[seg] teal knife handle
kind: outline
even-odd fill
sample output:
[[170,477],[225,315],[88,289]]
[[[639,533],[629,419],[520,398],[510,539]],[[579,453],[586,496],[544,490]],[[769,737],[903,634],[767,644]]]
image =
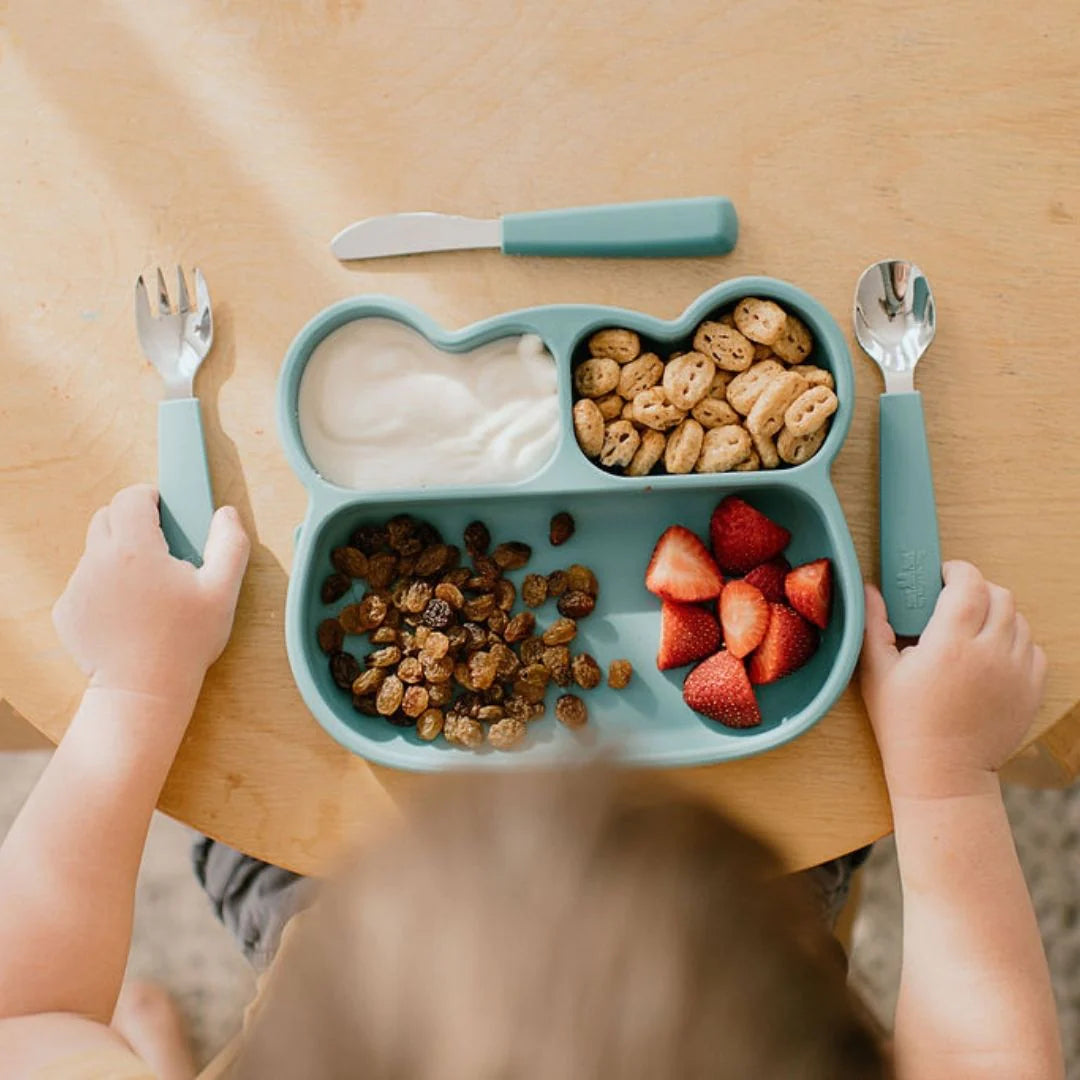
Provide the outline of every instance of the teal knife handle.
[[885,393],[879,398],[880,478],[880,549],[882,590],[891,624],[898,636],[915,637],[923,631],[933,611],[941,588],[941,555],[930,460],[920,392]]
[[213,511],[213,503],[205,443],[198,398],[161,401],[159,406],[158,421],[158,479],[161,526],[171,552],[175,557],[200,565]]
[[725,254],[734,248],[738,234],[738,220],[731,200],[720,197],[699,197],[509,214],[502,218],[502,251],[507,254],[554,256],[669,257]]

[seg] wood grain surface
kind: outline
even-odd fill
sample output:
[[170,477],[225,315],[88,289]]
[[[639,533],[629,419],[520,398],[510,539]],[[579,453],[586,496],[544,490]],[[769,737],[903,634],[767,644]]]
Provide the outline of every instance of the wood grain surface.
[[[939,307],[939,337],[918,372],[931,436],[943,547],[1012,587],[1053,661],[1041,730],[1080,701],[1080,628],[1071,560],[1080,526],[1080,435],[1075,350],[1080,267],[1076,149],[1080,135],[1080,48],[1073,4],[1031,0],[1020,19],[1010,7],[969,0],[940,4],[859,0],[572,4],[555,1],[221,1],[0,2],[0,333],[0,698],[56,740],[76,704],[84,682],[58,645],[48,613],[79,555],[89,514],[123,485],[154,478],[159,379],[138,353],[131,311],[135,276],[156,263],[201,265],[214,297],[216,344],[199,377],[216,499],[237,505],[256,542],[230,648],[212,672],[160,805],[172,815],[250,852],[302,871],[316,870],[350,837],[377,830],[398,794],[423,780],[370,767],[332,743],[302,706],[286,661],[281,624],[294,528],[305,512],[304,492],[285,464],[274,426],[275,377],[290,338],[328,303],[362,291],[396,294],[454,327],[518,306],[567,301],[625,305],[670,318],[716,280],[750,272],[790,279],[814,293],[847,328],[855,279],[867,263],[889,255],[916,259],[931,279]],[[710,193],[733,197],[744,228],[731,257],[647,262],[520,259],[489,253],[446,254],[340,266],[327,242],[343,224],[367,215],[422,208],[486,216],[517,210]],[[878,760],[857,696],[852,692],[806,737],[762,758],[679,774],[803,866],[861,845],[890,828]],[[857,357],[858,413],[834,475],[866,573],[876,568],[876,369]]]

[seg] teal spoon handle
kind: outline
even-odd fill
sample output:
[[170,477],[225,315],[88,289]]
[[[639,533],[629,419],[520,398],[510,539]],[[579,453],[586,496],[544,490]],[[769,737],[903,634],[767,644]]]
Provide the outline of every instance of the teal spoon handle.
[[158,479],[161,526],[171,552],[175,557],[200,565],[213,511],[213,503],[205,443],[198,398],[191,398],[162,401],[159,406],[158,421]]
[[882,590],[891,624],[898,636],[915,637],[922,633],[934,609],[941,587],[941,555],[930,460],[920,392],[883,393],[879,398],[880,548]]
[[735,248],[739,223],[731,200],[720,197],[699,197],[510,214],[502,217],[502,251],[507,254],[552,256],[667,257],[725,254]]

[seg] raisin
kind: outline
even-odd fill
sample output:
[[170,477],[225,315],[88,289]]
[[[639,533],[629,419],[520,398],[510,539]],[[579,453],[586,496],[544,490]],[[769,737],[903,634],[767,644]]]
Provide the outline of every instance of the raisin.
[[522,697],[531,704],[542,700],[546,690],[550,675],[546,667],[541,664],[533,664],[522,669],[513,685],[513,693]]
[[385,547],[388,539],[385,529],[378,526],[365,525],[358,528],[353,532],[350,540],[351,546],[355,547],[368,556],[374,555]]
[[369,557],[367,578],[371,586],[378,588],[386,588],[394,580],[397,568],[397,559],[394,555],[387,553],[379,553]]
[[481,721],[489,723],[503,719],[505,714],[502,706],[493,704],[483,706],[478,710],[476,718]]
[[490,593],[484,593],[465,602],[463,612],[468,621],[479,622],[486,620],[495,609],[495,596]]
[[504,644],[496,643],[491,646],[490,653],[496,664],[497,677],[501,679],[512,679],[520,669],[521,663],[519,659],[512,650]]
[[517,694],[511,694],[505,699],[504,706],[504,711],[507,717],[514,718],[526,722],[531,718],[531,710],[530,703],[523,697]]
[[370,633],[370,639],[373,644],[380,645],[401,645],[401,635],[399,631],[392,627],[384,625],[377,628]]
[[417,524],[413,518],[406,514],[399,514],[391,518],[386,524],[386,532],[389,546],[396,551],[401,552],[403,543],[416,536]]
[[585,702],[580,698],[572,694],[568,694],[558,697],[555,706],[555,712],[557,720],[567,727],[573,729],[581,728],[587,723],[588,711]]
[[417,736],[424,741],[432,741],[442,732],[444,723],[444,716],[440,708],[434,707],[428,707],[417,719]]
[[530,611],[522,611],[513,617],[506,626],[504,634],[505,640],[509,643],[521,641],[530,636],[534,631],[536,622],[535,615]]
[[450,647],[450,641],[446,634],[438,631],[429,631],[421,645],[421,656],[433,659],[441,659],[448,654]]
[[433,590],[431,585],[424,581],[414,581],[408,588],[405,598],[404,609],[409,612],[416,614],[422,613],[433,596]]
[[398,573],[403,576],[408,577],[413,575],[418,556],[412,555],[402,555],[398,561]]
[[484,730],[480,722],[465,717],[457,718],[451,723],[448,716],[444,725],[444,735],[449,742],[472,749],[476,749],[484,743]]
[[497,564],[491,559],[483,555],[474,556],[474,574],[466,581],[465,586],[468,590],[476,592],[490,592],[494,590],[500,578],[501,572]]
[[567,644],[577,635],[577,623],[571,618],[561,618],[552,623],[542,634],[542,642],[548,646]]
[[415,726],[416,720],[401,711],[397,711],[394,713],[386,716],[385,718],[392,726],[403,728]]
[[380,714],[384,716],[390,716],[400,708],[403,699],[405,687],[401,680],[395,675],[389,675],[380,686],[376,699],[376,705]]
[[568,578],[566,570],[555,570],[548,574],[546,579],[548,595],[553,598],[561,597],[567,591],[568,585]]
[[436,658],[421,654],[420,661],[425,679],[430,682],[435,683],[449,682],[454,672],[455,662],[448,656]]
[[360,549],[349,546],[335,548],[331,553],[331,561],[337,571],[354,579],[363,579],[367,573],[367,556]]
[[423,669],[421,660],[416,657],[406,657],[399,664],[396,672],[399,678],[407,684],[417,684],[421,682],[424,677]]
[[493,724],[487,732],[487,739],[490,744],[500,750],[510,749],[520,743],[525,736],[527,729],[526,723],[523,719],[514,717],[506,717]]
[[348,592],[352,585],[352,580],[346,575],[339,573],[335,573],[328,576],[322,583],[320,591],[320,597],[323,604],[331,604],[342,598]]
[[484,628],[477,623],[473,622],[465,622],[464,627],[467,634],[466,650],[474,652],[485,647],[488,641],[488,635]]
[[398,610],[404,613],[406,610],[405,604],[410,582],[405,579],[400,579],[391,587],[391,604]]
[[531,719],[535,719],[544,715],[546,711],[546,703],[542,700],[531,703],[530,708]]
[[522,664],[526,665],[540,663],[546,646],[543,640],[538,637],[529,637],[520,643],[518,651],[521,659]]
[[497,606],[502,610],[509,613],[512,609],[516,599],[516,590],[514,584],[506,578],[501,578],[497,580],[495,587],[495,594]]
[[474,521],[465,528],[463,537],[466,550],[472,555],[486,553],[491,543],[491,537],[488,528],[481,521]]
[[610,662],[608,674],[608,685],[615,689],[624,689],[630,682],[633,671],[630,661],[623,659],[617,659]]
[[478,651],[469,658],[467,666],[469,684],[476,689],[480,690],[489,688],[495,680],[497,673],[495,660],[487,651]]
[[472,689],[470,679],[468,665],[466,661],[459,661],[454,664],[453,671],[453,679],[462,687],[466,689]]
[[332,678],[339,687],[346,690],[351,690],[352,684],[363,669],[355,656],[347,651],[339,651],[331,655],[329,659],[329,665]]
[[567,687],[571,681],[571,665],[569,649],[564,645],[546,648],[542,660],[544,666],[550,674],[553,681],[560,687]]
[[402,621],[400,612],[393,608],[388,608],[384,620],[383,625],[396,629],[400,627]]
[[389,672],[381,668],[374,667],[360,673],[352,684],[351,688],[354,695],[359,697],[376,694]]
[[374,717],[379,715],[375,702],[374,696],[367,696],[359,697],[354,695],[352,703],[354,708],[359,712],[365,715]]
[[409,685],[404,693],[401,708],[403,713],[411,718],[416,719],[428,708],[429,702],[428,691],[421,685]]
[[592,570],[580,564],[574,564],[568,568],[567,573],[568,591],[583,591],[594,598],[598,595],[599,589],[596,577]]
[[450,606],[445,600],[433,597],[426,606],[423,612],[423,623],[434,629],[446,629],[454,619],[453,611]]
[[467,646],[470,635],[466,629],[460,626],[452,626],[447,631],[447,636],[449,644],[449,650],[451,654],[459,652]]
[[521,590],[522,598],[526,605],[533,608],[541,606],[547,599],[548,587],[546,578],[541,574],[529,573],[524,579]]
[[575,530],[575,523],[573,517],[567,512],[560,512],[552,517],[549,526],[549,540],[552,546],[560,546],[570,539]]
[[436,586],[434,593],[435,596],[449,604],[454,610],[460,610],[463,606],[465,601],[464,596],[458,586],[448,582],[443,582]]
[[448,565],[450,550],[448,545],[437,543],[424,549],[417,559],[415,566],[415,573],[419,576],[426,577],[441,573]]
[[320,649],[327,655],[340,651],[344,642],[345,630],[337,619],[324,619],[317,628],[317,638]]
[[602,679],[602,672],[600,666],[592,656],[586,653],[582,653],[575,656],[571,663],[571,670],[574,681],[583,689],[593,689],[599,685]]
[[366,662],[369,667],[380,668],[389,668],[398,664],[402,659],[402,649],[395,645],[389,645],[374,651],[366,657]]
[[479,694],[473,691],[468,691],[459,697],[455,703],[455,708],[462,716],[469,716],[475,719],[476,715],[485,703]]
[[488,618],[487,623],[489,630],[489,643],[493,643],[492,638],[496,641],[501,640],[502,636],[505,632],[509,624],[510,620],[506,612],[497,607]]
[[465,587],[466,584],[472,576],[471,570],[467,567],[458,567],[443,575],[442,583],[453,585],[460,590]]
[[452,701],[454,694],[454,689],[452,683],[448,681],[441,682],[427,682],[424,687],[428,690],[429,698],[429,704],[432,706],[441,707],[448,704]]
[[349,605],[342,609],[339,619],[346,632],[354,634],[364,633],[381,625],[386,617],[387,609],[387,604],[381,597],[373,594],[368,594],[358,603]]
[[530,546],[522,542],[513,541],[497,545],[492,554],[494,561],[501,570],[515,570],[525,566],[532,554],[532,550]]
[[586,592],[578,590],[566,592],[559,600],[557,606],[559,613],[565,617],[579,619],[586,617],[594,610],[596,602],[595,597]]
[[507,695],[505,689],[500,683],[496,682],[493,685],[482,692],[485,704],[501,704]]
[[417,650],[423,650],[430,636],[433,632],[430,628],[425,625],[421,625],[416,630],[414,634],[414,644]]

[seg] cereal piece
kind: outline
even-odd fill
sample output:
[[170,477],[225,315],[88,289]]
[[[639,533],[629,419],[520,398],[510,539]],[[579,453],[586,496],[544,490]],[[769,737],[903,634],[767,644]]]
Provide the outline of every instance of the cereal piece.
[[360,549],[365,555],[370,556],[382,550],[388,543],[387,531],[382,526],[368,525],[362,525],[353,532],[350,538],[350,545]]
[[470,555],[485,554],[490,546],[491,538],[488,528],[481,521],[472,521],[464,530],[463,538],[466,550]]
[[556,702],[555,713],[557,720],[565,726],[572,729],[579,729],[587,724],[588,716],[587,707],[582,699],[572,694],[567,694],[559,697]]
[[444,719],[444,735],[448,742],[470,749],[477,749],[484,743],[484,730],[481,724],[477,721],[464,716],[457,716],[450,714]]
[[827,425],[807,435],[797,436],[785,428],[780,433],[777,439],[777,451],[782,460],[793,465],[800,465],[814,456],[820,448],[825,439],[828,429]]
[[670,361],[664,369],[662,384],[669,400],[680,409],[689,410],[709,393],[716,368],[714,361],[710,357],[697,352],[690,352]]
[[826,386],[815,386],[805,391],[790,404],[784,414],[784,427],[794,435],[799,436],[811,434],[823,426],[838,407],[838,400],[834,392]]
[[811,353],[813,345],[813,340],[809,330],[799,319],[789,313],[782,331],[773,343],[773,351],[780,359],[789,364],[802,364]]
[[334,603],[346,594],[352,586],[352,579],[342,573],[335,573],[328,576],[321,585],[320,596],[322,603],[327,604]]
[[772,349],[769,345],[755,344],[754,351],[754,360],[757,362],[766,359],[774,358],[774,354]]
[[654,387],[637,394],[633,400],[633,417],[636,422],[658,431],[666,431],[680,423],[686,414],[669,400],[663,387]]
[[734,309],[733,316],[736,328],[749,340],[771,347],[784,330],[787,319],[786,311],[773,301],[747,297],[740,301]]
[[623,468],[630,463],[640,444],[640,435],[631,422],[626,420],[616,420],[606,425],[603,444],[600,456],[600,464],[610,468]]
[[586,592],[579,590],[571,590],[558,599],[557,608],[561,616],[577,620],[586,617],[594,610],[596,602],[595,597]]
[[626,404],[622,396],[617,392],[613,392],[594,400],[605,422],[620,417]]
[[727,387],[736,376],[737,373],[719,368],[717,368],[714,374],[707,397],[726,400],[726,391]]
[[493,552],[492,556],[496,564],[501,570],[510,571],[520,569],[531,559],[532,549],[528,544],[516,541],[510,541],[497,546]]
[[668,437],[664,459],[666,471],[673,474],[684,474],[692,471],[700,455],[704,437],[702,425],[693,419],[687,419]]
[[569,649],[564,644],[546,648],[542,658],[543,667],[548,671],[552,680],[561,687],[569,686],[572,677],[571,660]]
[[[450,644],[448,636],[440,631],[429,631],[421,645],[421,657],[429,657],[434,660],[440,659],[448,655]],[[425,626],[419,629],[427,629]]]
[[637,451],[624,471],[627,476],[644,476],[649,474],[663,455],[668,440],[662,432],[650,429],[641,432],[641,441]]
[[496,582],[495,593],[498,608],[505,612],[511,611],[516,600],[516,589],[513,583],[509,579],[501,578]]
[[694,469],[699,473],[707,473],[728,471],[749,458],[751,451],[751,441],[749,433],[740,425],[726,425],[708,430],[705,434],[700,455]]
[[403,654],[401,647],[394,645],[389,645],[372,652],[364,660],[369,667],[382,668],[390,668],[398,664],[402,659]]
[[606,358],[591,358],[578,365],[574,372],[574,386],[580,396],[593,399],[605,396],[617,388],[620,380],[620,367],[614,360]]
[[351,685],[352,694],[359,697],[368,696],[376,693],[389,674],[388,670],[381,668],[369,668],[358,675]]
[[328,655],[340,651],[344,642],[345,630],[337,619],[329,618],[321,621],[317,629],[317,640],[321,651]]
[[602,679],[602,671],[596,660],[590,654],[582,653],[575,656],[571,663],[571,671],[574,681],[583,689],[589,690],[598,686]]
[[599,584],[595,574],[590,568],[581,564],[572,564],[566,571],[569,590],[579,590],[585,592],[594,597],[599,594]]
[[731,406],[724,400],[712,397],[706,397],[693,408],[691,415],[703,428],[711,428],[739,422],[739,416]]
[[421,660],[415,656],[410,656],[403,659],[398,666],[396,674],[405,683],[411,685],[420,683],[424,678],[424,674]]
[[605,427],[604,418],[595,402],[584,397],[573,406],[573,419],[576,437],[580,447],[587,457],[594,458],[599,456],[604,445]]
[[753,344],[737,330],[722,323],[713,321],[705,321],[698,328],[693,341],[694,350],[711,358],[722,369],[737,372],[745,371],[752,364],[754,348]]
[[398,564],[397,557],[389,553],[379,553],[369,558],[368,565],[367,580],[373,588],[387,588],[395,577]]
[[569,580],[566,570],[555,570],[547,575],[548,596],[558,598],[566,591],[569,586]]
[[775,435],[784,425],[784,418],[788,406],[807,389],[806,383],[798,374],[788,371],[769,382],[758,397],[746,420],[746,426],[749,431],[770,436]]
[[610,661],[608,673],[608,684],[611,688],[619,690],[624,689],[630,682],[633,672],[632,664],[627,659],[618,659]]
[[389,716],[396,712],[402,704],[405,688],[401,680],[395,675],[389,675],[382,683],[376,697],[376,707],[381,716]]
[[794,366],[790,369],[803,377],[811,388],[818,386],[825,386],[832,390],[835,390],[835,382],[832,374],[828,370],[809,364]]
[[761,459],[757,452],[752,447],[750,456],[747,460],[733,467],[732,471],[758,471],[761,467]]
[[351,578],[358,579],[365,578],[367,571],[367,557],[360,549],[349,546],[345,546],[334,549],[331,553],[331,561],[337,571]]
[[577,632],[577,624],[573,619],[564,617],[557,620],[544,630],[541,639],[544,645],[553,646],[565,644],[573,640]]
[[617,328],[609,328],[597,332],[590,337],[588,347],[591,356],[611,359],[621,364],[628,363],[638,356],[640,349],[640,338],[634,331]]
[[785,373],[785,368],[775,360],[766,360],[755,364],[744,372],[734,377],[727,388],[726,397],[730,405],[739,413],[744,416],[748,415],[759,397],[770,382]]
[[519,642],[532,635],[536,622],[534,614],[530,611],[522,611],[513,617],[505,628],[504,637],[507,643]]
[[444,724],[444,715],[441,709],[429,706],[417,719],[417,736],[423,741],[433,741],[442,732]]
[[633,400],[625,402],[625,403],[619,417],[617,418],[627,420],[636,424],[634,416],[634,409]]
[[625,399],[631,399],[644,390],[657,385],[665,374],[665,365],[655,353],[645,353],[621,368],[617,389],[618,394]]
[[505,717],[492,725],[488,730],[487,739],[490,744],[500,750],[510,749],[520,743],[526,734],[527,728],[526,722],[519,718],[513,717]]
[[772,469],[779,466],[780,460],[774,440],[769,436],[751,433],[751,439],[753,448],[758,455],[762,467],[766,469]]
[[434,597],[427,603],[422,616],[423,623],[433,629],[445,629],[450,625],[454,618],[453,610],[445,599]]
[[546,601],[548,594],[548,587],[547,580],[543,575],[530,573],[523,579],[521,591],[524,603],[531,608],[539,607]]

